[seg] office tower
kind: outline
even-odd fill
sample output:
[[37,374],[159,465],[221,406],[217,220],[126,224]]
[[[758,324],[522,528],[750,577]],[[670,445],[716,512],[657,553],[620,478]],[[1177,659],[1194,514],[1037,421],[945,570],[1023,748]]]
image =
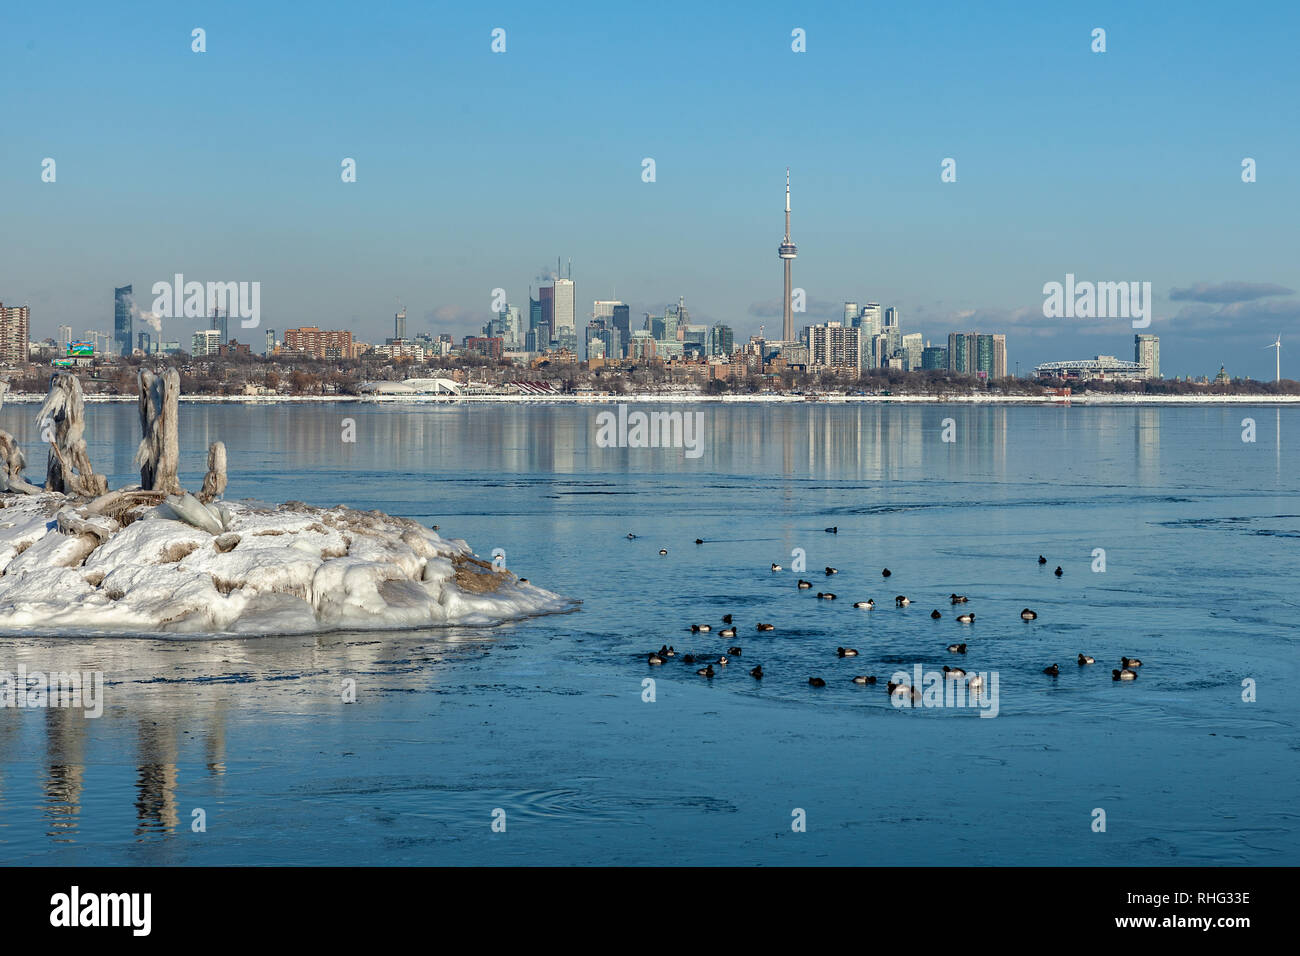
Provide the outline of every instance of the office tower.
[[904,361],[903,366],[906,371],[915,371],[921,367],[922,353],[924,346],[923,334],[919,333],[901,335],[901,345]]
[[996,379],[1005,378],[1007,374],[1006,334],[994,334],[992,338],[993,342],[993,362],[991,376]]
[[[618,330],[620,347],[624,352],[631,337],[630,320],[630,306],[623,304],[616,304],[612,311],[612,325]],[[623,357],[621,352],[618,357]]]
[[522,343],[523,336],[522,315],[521,310],[516,306],[507,305],[506,310],[500,315],[504,319],[505,329],[505,345],[512,349],[517,349]]
[[[889,328],[895,328],[900,327],[899,315],[898,310],[894,307],[887,307],[884,311],[884,327]],[[878,309],[880,307],[873,303]]]
[[1135,343],[1134,361],[1144,367],[1144,378],[1160,378],[1159,336],[1148,334],[1137,334],[1134,339]]
[[136,333],[136,348],[140,351],[147,355],[153,351],[151,347],[151,338],[150,333],[146,331]]
[[734,340],[733,331],[729,326],[719,323],[710,328],[707,355],[712,356],[718,356],[729,357],[734,350]]
[[594,300],[591,318],[608,320],[613,317],[615,308],[623,303],[618,300]]
[[28,306],[5,307],[0,302],[0,360],[12,362],[27,362],[29,357],[29,337],[30,311]]
[[217,355],[221,344],[220,339],[221,332],[219,328],[196,331],[192,336],[192,343],[191,354],[195,357],[208,357]]
[[861,331],[863,342],[869,341],[882,332],[883,327],[880,303],[869,302],[861,308],[856,324]]
[[976,334],[976,365],[975,370],[977,374],[982,373],[986,377],[991,377],[993,370],[993,336],[988,334]]
[[133,295],[132,284],[114,290],[115,305],[114,326],[114,336],[115,354],[122,356],[130,356],[132,349],[132,313]]
[[229,343],[228,322],[229,314],[228,310],[224,312],[214,307],[212,315],[209,318],[209,329],[219,333],[219,345],[225,345]]
[[789,168],[787,168],[787,176],[785,206],[785,232],[784,239],[778,249],[778,253],[783,262],[784,272],[783,325],[783,342],[795,342],[792,306],[792,263],[798,252],[790,237],[790,185]]
[[575,287],[572,278],[557,278],[553,282],[553,327],[556,338],[561,338],[560,333],[567,331],[576,334],[575,315]]
[[405,307],[399,307],[399,310],[395,313],[394,322],[394,334],[395,340],[400,342],[406,340],[407,332],[407,315]]
[[529,315],[528,330],[533,331],[545,320],[543,312],[543,308],[541,300],[532,298],[530,287],[529,294]]
[[58,343],[61,348],[65,349],[72,343],[72,327],[65,325],[58,326]]
[[948,370],[948,349],[944,347],[934,347],[926,346],[922,351],[921,370]]
[[265,355],[269,356],[273,354],[275,350],[275,331],[272,329],[267,329],[265,333]]
[[861,371],[861,358],[859,346],[859,336],[860,330],[845,326],[840,322],[829,322],[823,325],[811,326],[806,329],[808,342],[809,358],[808,363],[811,368],[833,368]]
[[541,305],[541,313],[540,324],[545,324],[549,330],[554,330],[555,326],[554,316],[555,290],[553,286],[544,286],[539,289],[539,297]]
[[859,327],[859,311],[856,302],[844,302],[842,323],[847,327]]

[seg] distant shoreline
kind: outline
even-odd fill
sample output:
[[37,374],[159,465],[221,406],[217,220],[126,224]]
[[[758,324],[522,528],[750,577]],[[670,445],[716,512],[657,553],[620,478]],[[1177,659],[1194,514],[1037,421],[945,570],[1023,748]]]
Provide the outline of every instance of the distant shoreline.
[[[1038,405],[1300,405],[1300,395],[1183,395],[1081,394],[1068,397],[1000,395],[829,395],[815,397],[784,395],[725,395],[713,396],[677,393],[660,394],[643,393],[617,396],[535,395],[463,395],[267,396],[227,396],[181,395],[181,403],[202,404],[289,405],[296,404],[371,404],[452,405],[472,403],[484,404],[553,405],[685,404],[737,404],[826,405],[864,404]],[[137,396],[110,396],[86,394],[86,404],[137,403]],[[11,393],[4,396],[5,404],[42,404],[45,395]]]

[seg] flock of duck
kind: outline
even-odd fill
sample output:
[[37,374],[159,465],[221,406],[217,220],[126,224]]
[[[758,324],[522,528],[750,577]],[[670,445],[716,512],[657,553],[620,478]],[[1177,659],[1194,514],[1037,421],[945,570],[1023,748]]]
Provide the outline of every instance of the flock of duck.
[[[725,668],[744,653],[741,645],[728,646],[725,654],[678,653],[672,645],[663,644],[659,650],[647,654],[648,665],[661,666],[676,658],[686,665],[702,665],[694,673],[710,680],[720,672],[714,668]],[[977,674],[969,674],[962,668],[943,665],[944,679],[963,680],[973,693],[983,691],[983,678]],[[1117,681],[1134,681],[1143,661],[1133,657],[1121,656],[1119,668],[1112,669],[1112,680]],[[886,683],[887,693],[906,695],[915,701],[921,698],[921,689],[890,681]],[[736,639],[737,632],[732,613],[722,616],[718,636],[723,639]],[[850,679],[856,685],[876,685],[876,676],[859,674]],[[836,656],[842,659],[860,656],[857,649],[841,646],[836,648]],[[691,634],[710,634],[714,628],[709,623],[690,624]],[[976,616],[974,612],[956,614],[956,623],[973,626]],[[951,593],[949,597],[950,606],[957,607],[969,602],[968,596]],[[955,654],[967,654],[967,643],[947,644],[946,651]],[[853,603],[854,609],[871,610],[877,606],[873,598]],[[1076,665],[1083,667],[1095,664],[1094,657],[1079,652]],[[1037,621],[1038,613],[1027,607],[1020,612],[1021,621]],[[906,608],[914,602],[901,593],[894,598],[896,608]],[[752,679],[761,680],[766,676],[760,663],[748,671]],[[1049,677],[1060,676],[1059,664],[1053,663],[1042,670]],[[826,687],[826,680],[819,676],[808,677],[808,684],[813,687]],[[827,591],[817,591],[818,600],[837,601],[837,594]],[[770,632],[776,630],[773,623],[757,622],[756,632]],[[797,579],[797,590],[810,590],[814,587],[809,580]],[[826,566],[823,574],[828,578],[839,573],[837,568]],[[944,617],[937,608],[929,616],[936,621]],[[883,578],[891,578],[892,572],[886,567],[880,572]],[[771,572],[784,570],[778,563],[771,563]],[[1053,573],[1058,578],[1065,574],[1059,565]],[[1040,554],[1038,565],[1048,564],[1047,559]],[[826,528],[826,533],[838,533],[838,528]],[[659,555],[667,555],[667,549],[660,549]],[[695,544],[703,544],[703,539],[696,539]],[[629,532],[628,539],[637,537]]]

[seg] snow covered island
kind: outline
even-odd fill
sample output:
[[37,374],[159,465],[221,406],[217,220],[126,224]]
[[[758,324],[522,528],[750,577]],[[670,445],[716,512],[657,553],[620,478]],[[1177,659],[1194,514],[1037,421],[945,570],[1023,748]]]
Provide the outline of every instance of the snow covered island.
[[296,501],[278,505],[220,500],[226,484],[224,444],[216,442],[209,448],[208,471],[198,496],[184,491],[176,478],[178,373],[171,369],[162,375],[141,372],[141,485],[110,492],[87,460],[81,386],[70,372],[56,373],[38,419],[50,451],[44,490],[22,479],[26,459],[11,435],[0,430],[0,633],[76,634],[282,634],[344,629],[385,629],[488,624],[571,609],[574,603],[477,558],[464,540],[449,540],[413,520],[343,507],[315,508]]

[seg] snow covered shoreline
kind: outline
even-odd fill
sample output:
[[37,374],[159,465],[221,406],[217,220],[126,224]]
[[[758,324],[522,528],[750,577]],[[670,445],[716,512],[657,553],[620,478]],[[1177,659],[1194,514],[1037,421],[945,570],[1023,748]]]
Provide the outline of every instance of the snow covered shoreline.
[[[976,405],[1044,405],[1063,404],[1088,405],[1300,405],[1300,395],[1150,395],[1140,394],[1080,393],[1067,397],[1025,395],[949,394],[842,395],[830,394],[815,396],[773,394],[712,396],[686,393],[640,393],[624,395],[482,395],[436,396],[432,395],[298,396],[219,396],[197,395],[179,396],[180,404],[285,405],[314,404],[456,405],[461,404],[570,405],[649,404],[933,404]],[[85,395],[85,404],[135,403],[135,396]],[[42,395],[9,393],[5,401],[14,404],[36,404],[45,400]]]
[[304,633],[338,630],[387,630],[457,625],[482,626],[571,609],[575,604],[476,558],[464,540],[449,540],[409,519],[340,507],[321,509],[294,502],[276,506],[252,502],[221,503],[229,521],[217,534],[169,516],[159,494],[127,490],[125,499],[105,509],[58,493],[0,494],[0,633],[81,636],[98,634],[211,636]]

